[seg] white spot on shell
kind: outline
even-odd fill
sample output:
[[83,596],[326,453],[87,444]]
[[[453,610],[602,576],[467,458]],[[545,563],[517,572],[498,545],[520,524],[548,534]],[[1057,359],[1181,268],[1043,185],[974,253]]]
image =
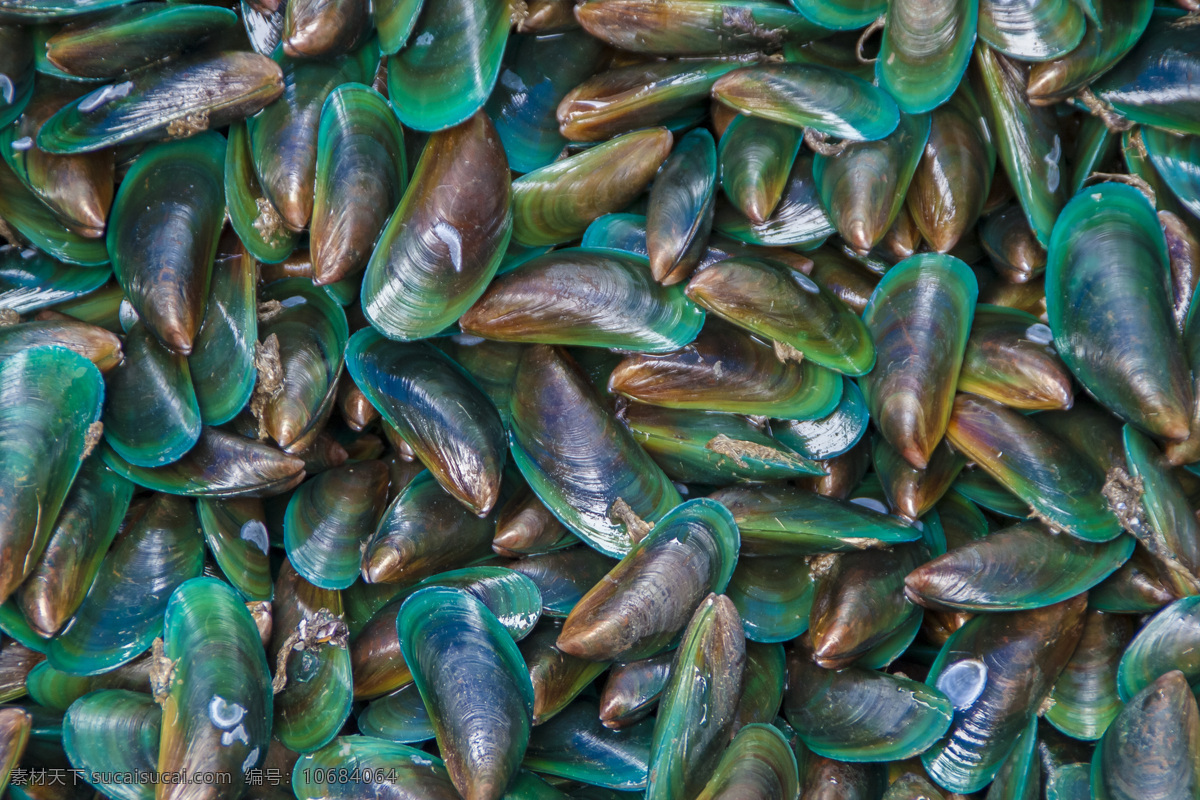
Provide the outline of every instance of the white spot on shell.
[[424,32],[417,37],[415,41],[415,46],[428,46],[432,44],[434,40],[433,34],[429,32]]
[[228,731],[222,734],[221,741],[222,745],[228,746],[232,745],[235,741],[239,741],[249,746],[249,738],[243,725],[239,724],[232,731]]
[[1060,173],[1059,162],[1062,156],[1062,148],[1061,141],[1058,135],[1055,135],[1053,147],[1050,153],[1043,158],[1047,164],[1047,183],[1049,191],[1053,192],[1057,190],[1060,182]]
[[15,98],[15,85],[12,79],[5,74],[0,74],[0,95],[6,105],[11,105]]
[[946,696],[957,710],[963,710],[971,707],[980,696],[985,688],[988,674],[987,666],[979,659],[965,659],[947,666],[936,680],[935,687]]
[[269,538],[267,530],[264,524],[257,520],[249,520],[241,526],[240,534],[240,538],[255,545],[265,554],[269,554]]
[[868,497],[861,497],[850,499],[851,503],[882,514],[889,514],[888,507],[878,500]]
[[85,113],[89,113],[115,100],[128,96],[132,90],[134,84],[130,81],[126,81],[120,84],[106,86],[86,96],[78,105],[78,109]]
[[34,147],[34,142],[32,137],[26,136],[12,142],[11,146],[13,150],[20,151],[28,151]]
[[214,695],[210,702],[208,710],[210,721],[217,727],[223,730],[228,730],[239,724],[246,714],[246,709],[236,703],[230,703],[218,695]]
[[439,221],[433,227],[433,232],[447,247],[453,265],[456,272],[462,272],[462,241],[459,232],[450,224]]
[[812,294],[819,294],[820,290],[819,286],[811,279],[803,274],[798,272],[793,272],[793,276],[797,284],[806,292]]
[[1028,327],[1025,333],[1025,337],[1030,341],[1041,345],[1050,344],[1053,340],[1053,334],[1050,328],[1044,323],[1037,323]]
[[245,773],[254,767],[260,751],[256,746],[250,753],[242,764],[242,772]]

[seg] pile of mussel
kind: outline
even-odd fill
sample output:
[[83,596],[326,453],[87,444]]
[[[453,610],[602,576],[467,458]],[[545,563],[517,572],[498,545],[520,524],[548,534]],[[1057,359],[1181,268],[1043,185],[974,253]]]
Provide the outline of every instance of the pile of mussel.
[[621,800],[1198,800],[1200,794],[1200,4],[1197,0],[712,0],[0,0],[0,368],[0,792],[16,800]]

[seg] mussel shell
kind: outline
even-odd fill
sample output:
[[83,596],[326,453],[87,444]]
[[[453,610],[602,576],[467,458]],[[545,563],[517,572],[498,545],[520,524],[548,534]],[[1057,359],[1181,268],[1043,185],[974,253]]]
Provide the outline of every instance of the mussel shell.
[[[25,29],[17,25],[5,24],[0,26],[0,42],[3,42],[3,56],[0,60],[0,72],[6,79],[0,99],[0,125],[6,126],[18,117],[30,101],[34,86],[34,76],[35,50],[33,41]],[[0,22],[6,23],[10,21],[5,13],[0,10]]]
[[583,29],[593,36],[624,51],[681,56],[716,55],[778,50],[785,42],[810,40],[827,32],[804,15],[776,4],[754,0],[675,0],[666,4],[653,0],[591,0],[579,5],[575,15]]
[[154,467],[176,461],[195,445],[201,430],[200,410],[185,357],[167,349],[148,328],[139,322],[131,328],[125,339],[123,361],[106,376],[105,440],[122,459],[135,466]]
[[[862,800],[869,798],[882,797],[888,786],[889,777],[887,768],[883,764],[856,762],[852,763],[825,758],[809,751],[782,718],[775,721],[775,725],[785,732],[801,764],[801,797],[813,796],[825,800]],[[935,796],[919,800],[939,800]]]
[[433,722],[438,743],[455,787],[470,800],[498,800],[512,780],[529,743],[533,701],[533,691],[525,664],[514,642],[487,607],[467,593],[447,588],[427,588],[413,595],[404,603],[397,621],[401,648]]
[[132,5],[95,20],[83,20],[68,24],[46,40],[46,59],[57,68],[74,76],[102,79],[116,79],[126,73],[178,54],[209,38],[237,25],[237,16],[227,8],[178,3],[165,6]]
[[373,89],[352,84],[339,87],[329,94],[321,113],[317,141],[316,183],[310,237],[315,282],[322,285],[336,282],[364,269],[370,256],[369,247],[373,245],[403,193],[407,177],[401,128],[387,100]]
[[539,344],[526,350],[520,359],[512,402],[512,429],[510,435],[513,460],[537,496],[573,532],[591,546],[612,557],[622,557],[634,544],[633,534],[608,516],[615,500],[621,499],[643,520],[656,521],[681,501],[677,490],[624,426],[602,405],[582,374],[563,352]]
[[746,649],[746,665],[743,680],[743,689],[736,713],[735,732],[747,726],[761,724],[777,719],[781,710],[786,680],[786,656],[783,646],[776,643],[759,643],[747,640]]
[[289,560],[304,579],[323,589],[336,590],[348,588],[358,578],[363,546],[383,512],[387,497],[388,473],[383,461],[371,460],[351,463],[321,473],[299,487],[291,496],[284,519],[284,540]]
[[707,130],[696,129],[683,136],[655,179],[648,202],[647,221],[647,242],[651,271],[656,281],[668,285],[686,280],[704,254],[711,226],[716,194],[717,172],[717,151],[712,136]]
[[534,728],[523,764],[526,768],[545,775],[550,775],[622,792],[638,791],[647,787],[651,738],[654,722],[647,720],[616,730],[601,725],[598,705],[594,700],[580,699],[571,704],[551,721]]
[[327,641],[304,641],[305,626],[312,626],[324,611],[337,618],[343,616],[340,592],[316,587],[299,576],[287,561],[279,572],[273,605],[273,632],[268,651],[278,670],[280,653],[294,632],[300,634],[304,647],[283,657],[287,683],[275,696],[273,734],[286,748],[301,753],[313,752],[328,743],[341,729],[351,710],[353,691],[350,656],[344,640],[336,641],[338,631]]
[[648,404],[667,408],[770,416],[786,419],[809,419],[837,413],[842,383],[837,374],[806,360],[802,364],[778,359],[768,344],[744,331],[710,317],[694,341],[673,353],[658,355],[641,354],[628,356],[613,369],[608,384],[609,391]]
[[1184,438],[1188,431],[1188,411],[1192,401],[1182,345],[1173,320],[1167,251],[1162,231],[1149,203],[1139,191],[1127,185],[1104,183],[1074,197],[1057,220],[1049,250],[1046,281],[1047,311],[1059,354],[1080,382],[1109,410],[1150,433],[1170,438]]
[[906,198],[906,206],[917,229],[934,251],[950,252],[972,228],[982,212],[990,190],[995,167],[995,147],[969,83],[964,82],[947,102],[932,111],[928,141],[913,174]]
[[506,443],[503,424],[495,408],[463,368],[428,344],[391,342],[372,330],[363,330],[351,338],[346,355],[348,372],[361,390],[430,471],[444,489],[478,515],[488,515],[499,498]]
[[605,214],[621,211],[648,186],[671,149],[673,137],[665,127],[649,128],[620,136],[526,174],[512,183],[513,239],[526,247],[559,244],[581,236],[592,221]]
[[140,486],[165,493],[196,497],[268,496],[281,493],[299,484],[304,479],[304,461],[267,445],[215,428],[204,427],[196,445],[181,459],[171,464],[155,468],[137,467],[126,462],[106,445],[100,452],[106,464],[120,475]]
[[67,103],[83,93],[75,83],[51,83],[47,81],[39,90],[17,122],[0,132],[0,154],[21,181],[46,205],[61,224],[78,235],[88,238],[103,238],[114,191],[114,157],[111,151],[68,156],[45,153],[33,144],[33,139],[45,121]]
[[511,569],[526,576],[537,586],[542,598],[542,613],[548,617],[565,618],[586,592],[595,586],[616,562],[591,548],[581,546],[554,552],[530,556],[510,564]]
[[283,27],[282,51],[289,56],[310,58],[317,57],[328,58],[346,53],[371,34],[371,4],[365,0],[290,0],[286,4]]
[[1086,595],[1062,603],[1029,611],[977,615],[951,635],[932,666],[926,683],[941,689],[955,707],[954,719],[946,736],[920,757],[929,775],[943,787],[958,792],[975,792],[994,778],[1031,715],[1035,714],[1077,645],[1084,626]]
[[107,245],[116,276],[142,322],[169,350],[190,355],[204,316],[215,255],[223,221],[224,193],[222,173],[227,142],[220,134],[208,132],[183,141],[157,144],[147,148],[132,167],[116,197],[107,236]]
[[105,389],[98,370],[84,357],[60,347],[40,347],[13,354],[0,361],[0,475],[7,489],[0,495],[0,601],[8,598],[31,572],[45,548],[89,444],[87,439],[96,437],[92,425],[97,422]]
[[74,617],[51,643],[48,654],[49,663],[57,669],[76,675],[92,675],[110,670],[133,659],[148,649],[155,638],[163,634],[163,615],[173,591],[183,583],[202,574],[204,546],[194,508],[189,500],[160,494],[154,497],[146,509],[117,540],[102,562],[91,589]]
[[105,284],[111,276],[107,270],[84,268],[62,262],[35,249],[6,244],[0,246],[0,306],[24,314],[32,312],[60,302],[85,297]]
[[882,0],[791,0],[793,6],[808,18],[822,27],[837,30],[852,30],[863,27],[874,20],[887,9],[887,3]]
[[742,554],[756,556],[810,555],[820,553],[854,551],[921,539],[921,530],[878,512],[863,504],[844,502],[782,484],[773,484],[764,487],[720,489],[709,497],[723,504],[731,511],[740,532]]
[[76,676],[55,669],[47,662],[38,663],[29,673],[26,679],[26,685],[30,699],[48,711],[65,712],[74,702],[87,695],[97,691],[115,689],[148,694],[150,687],[149,679],[151,656],[148,654],[118,668],[92,676]]
[[1096,8],[1099,19],[1087,23],[1087,29],[1080,43],[1068,52],[1054,59],[1036,64],[1030,72],[1027,94],[1035,104],[1046,104],[1066,100],[1113,66],[1135,45],[1144,32],[1150,19],[1155,4],[1150,0],[1128,0],[1124,2],[1110,2],[1106,0],[1089,0]]
[[507,49],[499,80],[485,107],[503,144],[510,168],[518,172],[529,172],[553,163],[568,141],[558,130],[557,107],[570,90],[593,74],[602,61],[605,49],[595,38],[576,29],[541,35],[514,35]]
[[828,414],[810,419],[772,421],[770,430],[773,438],[804,457],[820,461],[831,459],[845,454],[861,440],[866,431],[869,417],[865,401],[857,383],[843,376],[843,390],[837,406]]
[[421,131],[440,131],[462,123],[478,111],[490,95],[498,77],[509,29],[509,17],[512,11],[510,0],[447,0],[439,3],[423,3],[407,46],[388,59],[388,92],[400,121],[408,127]]
[[1016,525],[954,549],[914,570],[906,580],[906,590],[913,599],[932,608],[948,608],[971,611],[1008,611],[1048,606],[1087,591],[1120,567],[1131,555],[1135,543],[1131,536],[1121,536],[1108,542],[1091,543],[1063,533],[1051,533],[1037,522]]
[[1021,800],[1038,796],[1041,783],[1041,766],[1037,754],[1037,743],[1038,721],[1037,716],[1033,714],[1019,735],[988,790],[989,796],[994,800]]
[[947,254],[922,254],[911,257],[889,271],[874,292],[863,317],[877,348],[876,368],[859,382],[871,415],[884,438],[913,466],[924,469],[947,428],[978,291],[975,277],[963,262]]
[[1070,408],[1074,401],[1072,377],[1054,349],[1051,330],[1034,316],[1018,310],[996,306],[981,305],[976,309],[959,376],[958,390],[983,396],[1014,408],[1025,410],[1049,410]]
[[916,520],[925,515],[947,492],[965,464],[965,460],[951,449],[944,440],[935,448],[925,469],[917,470],[881,437],[874,437],[872,449],[872,458],[878,480],[889,507],[905,519]]
[[813,166],[813,173],[822,205],[829,210],[833,224],[846,243],[860,253],[868,252],[880,242],[896,222],[903,209],[905,197],[930,134],[930,116],[901,114],[898,126],[885,137],[877,141],[849,143],[836,155],[816,155]]
[[723,191],[732,203],[755,224],[761,225],[773,214],[783,194],[787,176],[799,152],[803,132],[794,127],[774,122],[738,115],[726,129],[720,140],[718,155],[719,174]]
[[777,262],[747,257],[727,259],[699,270],[688,283],[687,296],[718,316],[753,333],[792,346],[817,365],[855,376],[869,372],[875,364],[875,348],[865,325],[843,302],[800,272]]
[[3,735],[0,746],[0,786],[7,787],[12,772],[25,750],[29,739],[33,718],[30,712],[21,707],[9,706],[0,709],[0,731]]
[[358,727],[365,735],[404,744],[413,744],[432,740],[435,736],[431,720],[415,685],[410,683],[391,694],[371,701],[358,715],[356,720]]
[[[594,661],[627,661],[650,657],[675,641],[707,594],[724,591],[736,564],[739,540],[732,515],[721,504],[705,498],[685,502],[660,519],[649,534],[635,545],[611,571],[571,609],[558,640],[558,647],[566,653]],[[669,597],[654,589],[655,585],[667,579],[673,589]]]
[[38,147],[47,152],[64,154],[89,152],[120,144],[179,138],[222,127],[261,109],[279,97],[284,88],[280,67],[266,57],[253,53],[230,51],[188,59],[138,72],[124,81],[99,88],[63,108],[44,124],[37,137]]
[[[836,230],[819,196],[818,186],[813,174],[814,164],[813,157],[806,152],[801,152],[791,164],[790,172],[782,173],[777,177],[784,181],[780,198],[772,213],[760,223],[746,216],[740,211],[722,202],[717,205],[714,218],[714,229],[736,240],[748,244],[769,247],[796,247],[809,250],[818,247]],[[761,123],[769,123],[769,120],[754,120]],[[774,253],[763,253],[769,257]]]
[[102,266],[108,263],[109,257],[103,241],[82,236],[65,226],[45,203],[26,187],[6,161],[0,158],[0,214],[8,224],[39,249],[62,261],[83,266]]
[[815,753],[841,761],[860,762],[890,761],[908,758],[924,751],[944,734],[952,722],[953,710],[950,702],[940,691],[908,679],[853,666],[839,671],[823,669],[810,661],[811,652],[799,640],[788,654],[788,688],[784,700],[785,714],[806,746]]
[[949,443],[1030,507],[1034,516],[1051,527],[1088,541],[1103,542],[1114,538],[1121,533],[1121,524],[1099,492],[1105,480],[1104,475],[1070,446],[1047,430],[1035,420],[991,401],[969,395],[958,395],[947,433]]
[[493,281],[475,304],[459,319],[463,332],[496,341],[608,347],[627,351],[659,353],[674,351],[696,339],[706,314],[686,297],[682,286],[664,286],[654,280],[645,258],[612,250],[569,248],[538,256]]
[[1036,2],[1032,0],[980,0],[979,23],[979,39],[1008,56],[1028,61],[1044,61],[1062,56],[1072,51],[1083,39],[1085,28],[1085,17],[1078,5],[1070,0],[1051,0],[1047,2]]
[[[588,661],[565,653],[555,644],[562,628],[562,623],[548,618],[520,642],[519,649],[527,666],[534,692],[534,699],[532,723],[535,727],[542,725],[570,706],[608,666],[606,662]],[[557,743],[554,736],[542,739],[545,744]],[[591,716],[598,725],[599,713],[593,709]],[[564,722],[568,730],[574,726]]]
[[372,14],[378,36],[379,46],[383,55],[390,56],[398,52],[408,40],[423,4],[423,0],[381,0],[373,4]]
[[615,664],[610,669],[600,695],[599,719],[607,728],[619,729],[633,724],[649,715],[653,710],[668,680],[674,652],[668,652],[637,661]]
[[825,474],[818,464],[791,451],[762,432],[744,417],[726,414],[658,408],[642,404],[632,404],[624,411],[624,420],[641,445],[672,479],[686,484],[723,485],[733,483],[784,480],[790,477]]
[[647,800],[679,800],[697,795],[717,768],[718,753],[722,752],[733,730],[746,662],[745,640],[736,610],[727,597],[709,594],[692,616],[672,664],[671,674],[663,693],[653,731]]
[[[166,610],[164,629],[164,656],[176,663],[166,683],[158,758],[159,772],[190,774],[204,771],[228,773],[228,792],[240,793],[247,782],[247,772],[263,763],[271,736],[273,705],[270,669],[253,619],[238,595],[226,584],[213,578],[193,578],[176,589]],[[189,786],[160,787],[159,795],[166,800],[185,798]]]
[[134,486],[104,465],[97,455],[85,459],[58,514],[43,553],[17,591],[17,602],[33,630],[46,637],[56,633],[73,615],[83,601],[118,530],[133,495]]
[[282,96],[245,122],[259,186],[270,206],[279,213],[275,218],[265,213],[271,209],[258,204],[261,215],[260,236],[277,247],[286,246],[286,240],[274,239],[281,224],[291,231],[299,232],[309,223],[313,205],[319,119],[325,102],[332,91],[342,83],[363,79],[362,65],[352,54],[330,59],[293,59],[278,51],[273,65],[281,75]]
[[1133,800],[1137,798],[1189,797],[1200,791],[1200,718],[1195,697],[1182,674],[1174,670],[1165,674],[1128,701],[1125,707],[1109,726],[1094,753],[1091,772],[1092,796],[1098,800]]
[[45,655],[14,640],[6,640],[0,648],[0,701],[7,702],[24,697],[27,693],[27,680],[30,673],[39,663],[44,663]]
[[1189,682],[1200,682],[1200,661],[1197,660],[1195,642],[1200,636],[1200,613],[1196,612],[1200,601],[1194,596],[1175,601],[1161,610],[1145,624],[1125,649],[1121,656],[1116,678],[1118,692],[1122,701],[1127,701],[1153,683],[1155,679],[1172,670],[1179,670]]
[[[291,777],[293,791],[299,800],[350,800],[361,797],[364,790],[379,793],[395,792],[399,786],[425,800],[458,800],[459,796],[441,759],[413,747],[366,736],[344,736],[336,739],[320,750],[297,761]],[[359,770],[360,780],[349,781],[350,770]],[[371,778],[361,780],[368,772]]]
[[[1020,202],[1030,226],[1039,243],[1047,245],[1059,214],[1068,198],[1070,182],[1064,158],[1064,147],[1057,118],[1052,110],[1031,105],[1025,93],[1026,72],[1023,67],[985,45],[976,47],[975,59],[982,84],[976,94],[984,110],[1000,160]],[[1078,14],[1069,0],[1056,1],[1047,5],[1069,6]],[[1027,5],[1023,0],[1017,0],[1017,5]]]
[[106,329],[65,316],[37,319],[0,328],[0,360],[6,359],[23,351],[41,347],[59,347],[75,352],[93,363],[103,373],[109,372],[120,363],[123,357],[120,339]]
[[202,420],[209,425],[221,425],[232,419],[250,400],[256,377],[254,361],[258,327],[256,296],[256,262],[239,241],[230,253],[220,247],[215,261],[206,311],[194,341],[192,353],[188,357],[188,369]]
[[153,790],[140,781],[115,782],[114,775],[133,776],[152,773],[157,767],[162,711],[149,695],[117,689],[96,691],[75,702],[63,718],[63,748],[81,778],[115,800],[148,800],[153,797]]
[[397,619],[404,601],[414,593],[431,586],[450,587],[470,594],[484,604],[506,629],[514,640],[521,640],[533,630],[540,616],[541,597],[537,585],[525,575],[498,567],[480,566],[442,572],[416,584],[403,588],[368,621],[352,643],[351,654],[353,673],[355,680],[355,697],[359,699],[376,697],[398,689],[411,681],[411,673],[401,653],[397,631]]
[[1153,15],[1137,45],[1116,65],[1092,84],[1097,96],[1130,121],[1190,134],[1200,134],[1200,99],[1191,78],[1200,64],[1200,52],[1193,32],[1184,25],[1177,25],[1179,11],[1164,9]]
[[269,559],[270,543],[266,523],[266,516],[261,501],[252,498],[225,500],[203,499],[197,500],[197,510],[202,531],[209,549],[224,575],[247,601],[271,600],[273,593]]
[[440,333],[472,305],[494,277],[513,231],[512,200],[514,194],[503,149],[490,119],[480,112],[455,127],[431,135],[400,204],[381,233],[364,275],[361,294],[363,313],[375,328],[390,339],[422,339]]
[[1122,704],[1117,691],[1117,673],[1120,656],[1133,637],[1135,626],[1132,618],[1125,615],[1109,614],[1090,609],[1078,647],[1055,683],[1049,697],[1050,703],[1044,714],[1046,720],[1067,735],[1080,740],[1094,740],[1100,737],[1120,711]]
[[900,121],[897,105],[886,92],[857,77],[828,67],[812,64],[787,63],[758,65],[737,70],[718,80],[712,90],[715,98],[744,114],[768,119],[851,141],[871,141],[883,138],[892,132]]
[[497,554],[514,557],[544,553],[572,546],[579,543],[579,539],[567,529],[528,488],[515,494],[499,508],[492,547]]
[[1184,207],[1196,217],[1200,217],[1200,135],[1180,136],[1152,127],[1142,128],[1141,137],[1151,162],[1158,173]]
[[362,546],[361,567],[363,579],[369,583],[398,583],[419,580],[447,569],[464,566],[490,554],[494,520],[478,517],[441,487],[429,472],[423,472],[410,482],[385,511],[375,530]]
[[571,141],[603,141],[612,137],[652,126],[688,127],[702,115],[698,104],[707,96],[715,80],[744,64],[746,59],[727,58],[723,59],[687,59],[643,62],[617,66],[588,78],[565,95],[556,110],[560,133]]
[[299,234],[288,229],[279,211],[265,193],[255,170],[255,162],[246,123],[239,121],[231,124],[228,130],[228,142],[224,172],[224,185],[230,223],[248,252],[256,259],[265,263],[278,263],[287,259],[295,247]]
[[808,564],[803,558],[792,556],[771,558],[749,557],[739,559],[726,591],[741,616],[746,637],[749,641],[766,643],[790,641],[808,629],[810,612],[814,591],[813,579]]
[[281,385],[277,393],[267,398],[261,412],[261,425],[286,453],[298,453],[307,448],[317,436],[331,412],[344,362],[348,336],[348,325],[344,310],[319,288],[302,279],[294,278],[274,282],[263,289],[259,296],[260,302],[279,302],[279,311],[261,322],[259,332],[262,341],[274,335],[278,339]]
[[1132,481],[1141,483],[1137,507],[1131,510],[1137,522],[1129,526],[1131,530],[1165,567],[1164,574],[1179,594],[1190,594],[1197,590],[1196,574],[1200,566],[1200,523],[1191,512],[1191,501],[1162,454],[1149,438],[1127,424],[1124,431],[1126,461]]
[[927,549],[922,543],[910,543],[875,552],[846,553],[837,558],[831,566],[823,564],[814,570],[813,582],[815,587],[810,614],[808,638],[812,646],[811,658],[821,667],[835,669],[849,665],[861,657],[871,661],[868,654],[879,645],[890,650],[885,643],[892,635],[902,636],[901,629],[913,627],[912,617],[921,615],[903,591],[904,577],[926,557]]
[[1143,547],[1135,546],[1133,555],[1125,564],[1089,593],[1089,602],[1095,610],[1119,614],[1138,614],[1153,613],[1177,599],[1174,589],[1163,575],[1162,564]]
[[894,98],[901,109],[910,114],[926,113],[945,102],[955,90],[966,70],[973,48],[979,11],[977,4],[968,0],[941,0],[934,2],[919,0],[902,0],[889,3],[880,52],[875,67],[880,86]]

